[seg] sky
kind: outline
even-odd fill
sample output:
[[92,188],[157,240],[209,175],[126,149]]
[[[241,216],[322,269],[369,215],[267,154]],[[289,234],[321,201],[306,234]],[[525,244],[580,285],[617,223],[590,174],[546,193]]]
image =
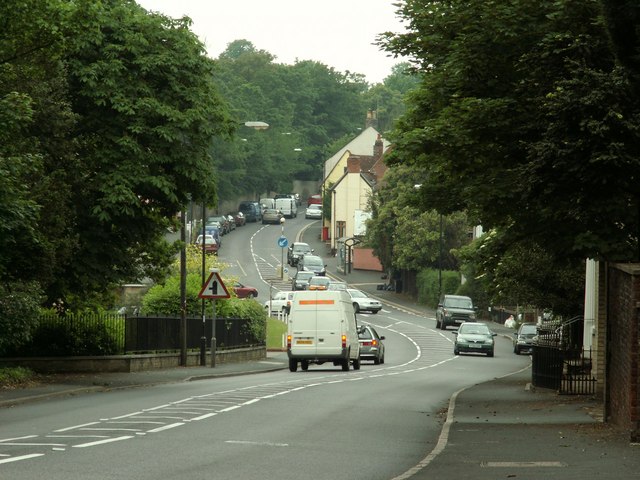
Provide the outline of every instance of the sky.
[[399,33],[404,31],[404,26],[395,14],[394,0],[324,0],[320,1],[302,0],[136,0],[146,10],[159,12],[173,18],[188,16],[193,22],[191,29],[205,45],[209,56],[215,58],[226,49],[228,44],[235,40],[244,39],[250,41],[259,50],[264,50],[275,56],[275,63],[293,64],[298,60],[315,60],[339,71],[363,74],[369,83],[381,83],[391,72],[392,66],[403,60],[393,58],[373,44],[378,34],[387,31]]

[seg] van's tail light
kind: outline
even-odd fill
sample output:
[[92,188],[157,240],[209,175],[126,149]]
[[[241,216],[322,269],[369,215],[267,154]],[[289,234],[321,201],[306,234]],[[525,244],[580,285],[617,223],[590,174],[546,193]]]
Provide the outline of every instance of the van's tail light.
[[290,350],[291,348],[291,343],[292,339],[291,335],[287,335],[287,349]]
[[342,335],[341,340],[342,338],[342,347],[345,348],[346,348],[347,344],[347,337],[346,335]]

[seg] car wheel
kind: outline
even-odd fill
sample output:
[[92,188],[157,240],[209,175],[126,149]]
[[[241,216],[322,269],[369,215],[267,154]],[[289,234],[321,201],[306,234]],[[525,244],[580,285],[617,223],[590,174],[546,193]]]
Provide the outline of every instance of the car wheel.
[[356,370],[360,370],[361,364],[360,359],[358,358],[353,361],[353,369]]
[[357,313],[361,312],[360,311],[359,304],[356,302],[354,302],[353,305],[354,311]]
[[488,355],[486,356],[490,357],[494,357],[494,351],[492,350],[486,354]]
[[379,358],[377,357],[375,357],[373,361],[373,362],[375,365],[379,365],[381,362]]
[[378,310],[371,310],[372,315],[373,314],[377,314],[378,312]]
[[290,359],[289,360],[289,370],[292,372],[296,372],[297,370],[298,363],[296,360]]
[[455,356],[459,355],[459,352],[457,348],[454,348],[454,352],[453,350],[454,355],[457,355]]
[[350,362],[348,357],[347,359],[342,360],[341,364],[342,368],[342,371],[349,371]]
[[384,351],[380,359],[380,364],[384,364],[385,362],[385,358]]
[[516,347],[514,347],[514,354],[519,355],[520,353],[519,349]]
[[253,299],[257,297],[257,294],[253,292],[252,292],[247,295],[247,298]]
[[309,362],[306,360],[302,360],[301,363],[301,368],[303,371],[307,371],[309,367]]

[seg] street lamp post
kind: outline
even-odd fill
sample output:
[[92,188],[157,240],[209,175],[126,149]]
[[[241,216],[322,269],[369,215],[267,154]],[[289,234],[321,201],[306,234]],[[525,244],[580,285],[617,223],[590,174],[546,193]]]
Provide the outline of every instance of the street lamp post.
[[[281,280],[285,279],[284,278],[284,251],[285,247],[281,247],[281,270],[280,268]],[[284,237],[284,230],[285,218],[281,216],[280,220],[281,230],[281,238]]]

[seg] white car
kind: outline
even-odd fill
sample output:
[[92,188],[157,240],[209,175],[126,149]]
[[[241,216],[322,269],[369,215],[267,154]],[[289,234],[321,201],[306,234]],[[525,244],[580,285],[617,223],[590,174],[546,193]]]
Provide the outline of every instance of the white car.
[[374,314],[378,313],[382,308],[382,304],[377,300],[366,295],[368,294],[356,289],[347,289],[347,291],[351,297],[355,312],[368,311]]
[[[272,298],[264,303],[264,307],[268,314],[275,315],[283,314],[287,312],[290,306],[294,291],[279,291],[274,294]],[[270,314],[269,312],[269,308],[271,308]]]
[[322,205],[312,204],[306,208],[305,214],[305,218],[308,219],[322,219]]

